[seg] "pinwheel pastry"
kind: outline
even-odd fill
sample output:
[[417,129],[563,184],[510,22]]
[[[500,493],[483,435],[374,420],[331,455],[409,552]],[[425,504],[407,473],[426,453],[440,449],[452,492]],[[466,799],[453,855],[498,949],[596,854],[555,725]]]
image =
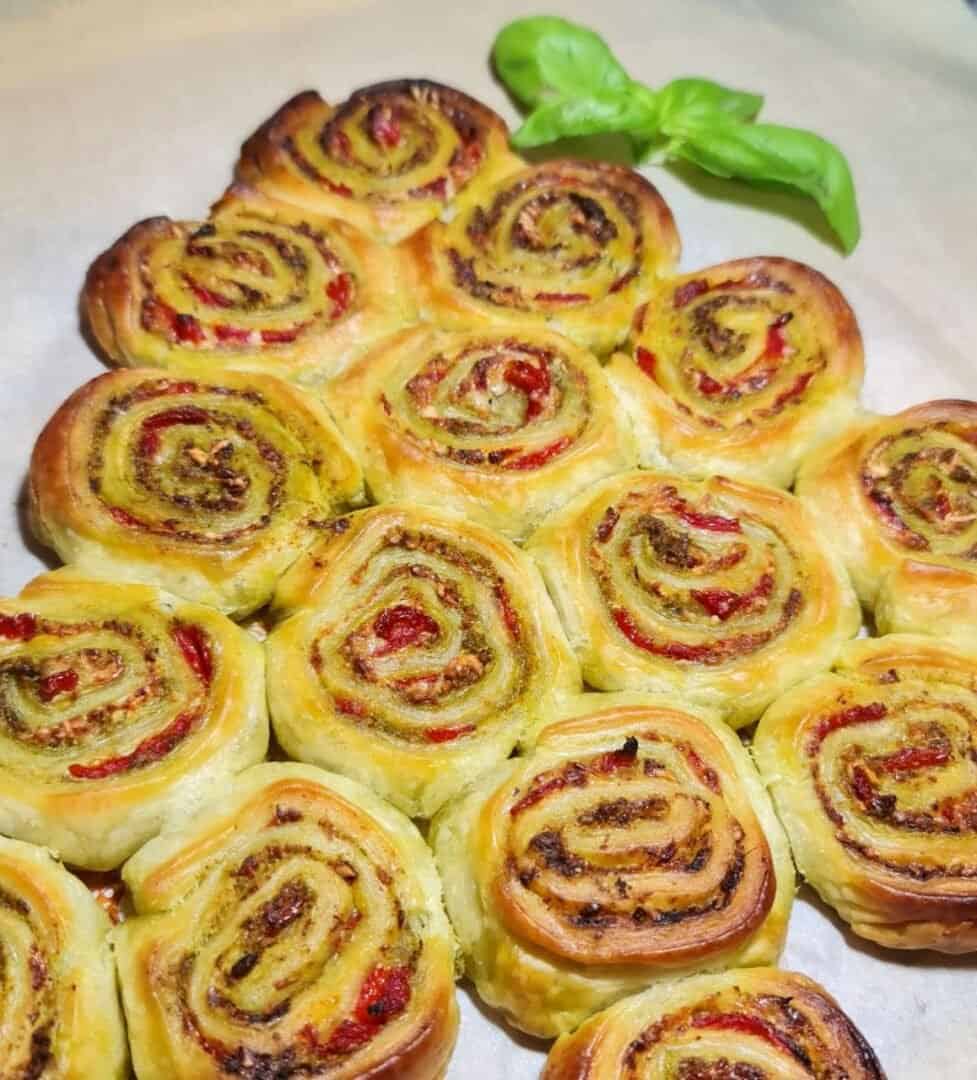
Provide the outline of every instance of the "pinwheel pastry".
[[106,373],[77,390],[51,418],[34,448],[29,483],[35,533],[65,560],[91,576],[152,582],[240,617],[266,603],[282,573],[315,538],[317,524],[363,498],[361,469],[323,406],[311,396],[272,376],[224,371],[210,379],[176,380],[150,368]]
[[876,626],[880,634],[905,632],[932,634],[939,637],[957,640],[966,645],[977,648],[977,562],[975,572],[907,558],[883,580],[874,612]]
[[414,258],[416,282],[425,316],[450,328],[467,330],[480,321],[502,326],[546,325],[597,353],[606,353],[625,338],[634,309],[647,298],[658,274],[669,272],[678,260],[680,243],[671,213],[656,189],[637,172],[608,163],[561,160],[527,167],[493,182],[473,184],[459,199],[451,222],[434,222],[405,245]]
[[472,180],[489,178],[519,168],[521,161],[508,150],[508,130],[503,120],[486,106],[454,89],[423,79],[400,79],[359,89],[338,107],[327,104],[315,91],[304,91],[287,102],[244,144],[236,172],[239,179],[271,196],[314,213],[341,219],[379,240],[395,244],[436,218]]
[[543,1069],[542,1080],[632,1080],[673,1077],[689,1080],[806,1080],[813,1077],[852,1080],[886,1080],[881,1067],[869,1044],[825,989],[805,976],[770,968],[758,968],[698,976],[653,988],[616,1004],[555,1044]]
[[233,186],[204,221],[188,222],[156,216],[136,224],[92,264],[81,296],[86,321],[107,359],[116,365],[164,367],[200,376],[217,375],[229,368],[258,371],[313,383],[339,370],[360,348],[413,320],[414,306],[404,289],[399,253],[378,245],[342,221],[330,220],[268,199],[241,186]]
[[755,769],[735,734],[718,720],[665,698],[636,694],[581,695],[563,711],[567,718],[544,729],[531,756],[512,760],[468,790],[434,820],[431,839],[445,888],[446,904],[479,995],[525,1031],[546,1037],[570,1031],[592,1013],[658,979],[697,970],[774,963],[782,946],[794,890],[793,869],[787,844]]
[[122,1080],[126,1076],[127,1050],[116,990],[114,966],[106,939],[110,923],[85,886],[62,867],[42,848],[0,837],[0,1074],[7,1080]]
[[113,931],[134,1063],[140,1080],[206,1080],[224,1078],[328,1077],[332,1080],[435,1080],[442,1077],[456,1038],[458,1016],[454,993],[454,946],[433,861],[419,833],[408,820],[353,781],[303,764],[261,764],[239,775],[232,790],[216,798],[195,816],[181,815],[125,865],[124,874],[138,914]]
[[845,434],[817,449],[804,463],[797,476],[797,492],[808,503],[825,535],[834,542],[845,560],[863,605],[874,606],[882,580],[906,558],[977,573],[977,403],[964,401],[937,401],[918,405],[893,416],[865,418]]
[[720,708],[735,727],[749,722],[790,685],[829,666],[842,643],[858,631],[860,620],[857,601],[834,554],[822,547],[810,517],[796,498],[776,489],[715,477],[705,480],[644,471],[621,474],[599,484],[547,518],[528,544],[546,577],[571,642],[580,657],[586,682],[602,690],[633,689],[680,692],[687,700]]
[[418,325],[381,344],[326,389],[327,400],[345,430],[363,454],[368,485],[378,501],[401,498],[461,509],[473,520],[521,540],[549,511],[598,479],[638,464],[630,427],[595,358],[571,342],[531,325],[449,334]]
[[801,684],[775,703],[759,723],[753,749],[791,839],[798,867],[822,896],[861,936],[893,948],[929,948],[951,953],[977,951],[977,652],[964,651],[923,636],[901,634],[849,643],[832,671]]
[[277,738],[290,756],[352,775],[411,815],[427,817],[468,782],[505,759],[519,741],[531,741],[537,728],[549,719],[563,691],[580,690],[580,675],[535,566],[515,545],[453,513],[390,504],[338,519],[283,579],[273,603],[278,614],[295,613],[275,629],[267,641],[270,705]]
[[214,609],[177,599],[152,587],[85,580],[69,569],[46,574],[27,585],[16,599],[0,601],[0,833],[52,847],[68,863],[91,869],[111,869],[157,832],[167,811],[173,806],[194,807],[217,786],[229,784],[234,773],[264,757],[268,739],[262,654],[258,643]]
[[636,315],[630,353],[615,355],[608,370],[632,412],[646,464],[656,465],[661,454],[678,470],[706,475],[714,472],[789,487],[802,457],[818,442],[842,429],[854,413],[864,369],[862,342],[854,314],[838,290],[821,273],[783,258],[752,258],[726,263],[659,284],[650,300]]

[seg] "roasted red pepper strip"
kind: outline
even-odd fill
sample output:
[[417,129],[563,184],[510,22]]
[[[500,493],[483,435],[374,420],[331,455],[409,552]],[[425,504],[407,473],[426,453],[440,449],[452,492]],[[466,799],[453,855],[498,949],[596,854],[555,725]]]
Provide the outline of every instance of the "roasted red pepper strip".
[[209,686],[213,676],[213,660],[207,636],[199,626],[188,624],[177,624],[172,628],[172,633],[187,663],[203,683]]
[[450,727],[430,728],[425,731],[425,738],[430,742],[438,744],[453,741],[475,731],[476,729],[475,724],[467,724]]
[[102,779],[156,762],[171,752],[189,733],[196,717],[191,714],[181,714],[170,725],[157,734],[146,738],[129,754],[107,759],[91,765],[71,764],[67,770],[73,778],[93,780]]
[[48,703],[60,694],[73,692],[78,687],[79,677],[77,673],[69,668],[52,674],[41,679],[38,684],[38,695],[43,702]]
[[28,613],[22,613],[15,615],[0,615],[0,637],[9,640],[17,640],[26,641],[32,639],[38,632],[36,616]]

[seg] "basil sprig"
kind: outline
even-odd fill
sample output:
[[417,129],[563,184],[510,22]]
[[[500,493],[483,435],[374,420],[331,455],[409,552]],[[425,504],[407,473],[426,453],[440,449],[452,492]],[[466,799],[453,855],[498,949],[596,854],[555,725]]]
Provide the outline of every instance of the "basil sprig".
[[847,254],[855,249],[861,233],[853,179],[846,158],[835,145],[814,133],[791,127],[755,122],[764,100],[761,96],[732,89],[706,79],[686,78],[671,81],[657,91],[631,78],[602,38],[591,30],[552,15],[519,19],[502,28],[493,46],[493,60],[500,79],[529,115],[512,137],[515,146],[528,149],[571,136],[618,134],[628,137],[636,161],[684,159],[715,175],[770,186],[787,187],[815,199]]

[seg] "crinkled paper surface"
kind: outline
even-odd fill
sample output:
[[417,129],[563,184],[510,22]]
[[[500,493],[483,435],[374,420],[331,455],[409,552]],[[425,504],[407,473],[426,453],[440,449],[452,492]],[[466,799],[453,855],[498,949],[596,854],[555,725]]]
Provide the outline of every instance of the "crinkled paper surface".
[[[632,73],[653,85],[681,75],[700,75],[766,94],[765,118],[817,130],[838,142],[851,159],[860,195],[864,237],[848,260],[827,244],[816,211],[787,196],[759,196],[735,184],[656,169],[651,174],[675,212],[684,243],[683,269],[740,256],[779,253],[816,265],[843,289],[859,315],[867,350],[866,404],[886,412],[937,397],[977,397],[977,14],[962,0],[829,0],[791,4],[776,0],[554,0],[550,3],[414,0],[207,0],[145,4],[122,0],[5,0],[0,6],[0,268],[3,347],[0,351],[0,593],[10,595],[43,566],[42,554],[24,534],[23,481],[31,445],[45,419],[68,392],[101,369],[77,329],[77,294],[89,261],[135,220],[164,212],[176,218],[201,216],[225,185],[240,141],[293,92],[312,86],[336,101],[356,86],[399,75],[430,76],[478,95],[514,121],[513,109],[488,72],[487,56],[494,33],[510,18],[546,9],[598,27]],[[805,891],[796,905],[784,964],[821,980],[836,994],[873,1044],[892,1080],[967,1080],[977,1070],[977,961],[885,952],[858,941]],[[537,1075],[545,1047],[507,1032],[463,989],[463,1027],[450,1078],[523,1080]]]

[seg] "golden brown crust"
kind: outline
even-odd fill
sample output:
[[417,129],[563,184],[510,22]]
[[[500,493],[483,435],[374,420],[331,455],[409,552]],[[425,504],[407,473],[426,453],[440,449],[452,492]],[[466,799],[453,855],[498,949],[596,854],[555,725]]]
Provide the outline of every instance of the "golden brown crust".
[[240,775],[233,794],[213,802],[196,819],[184,814],[125,866],[138,914],[114,931],[135,1066],[145,1080],[177,1080],[253,1074],[331,1075],[344,1080],[370,1078],[422,1080],[443,1075],[455,1041],[458,1017],[454,994],[454,948],[433,863],[420,836],[407,820],[352,781],[303,765],[265,763]]
[[662,282],[636,316],[628,354],[615,355],[608,372],[630,402],[646,465],[655,463],[659,454],[680,471],[705,475],[715,472],[788,487],[802,458],[813,446],[840,430],[853,415],[864,372],[862,340],[854,314],[838,289],[820,273],[800,263],[778,257],[756,257],[724,263]]
[[680,243],[671,213],[658,191],[637,172],[607,163],[561,160],[526,167],[495,181],[474,183],[458,200],[457,211],[450,223],[434,222],[404,245],[414,263],[414,279],[424,314],[434,322],[456,330],[487,322],[499,326],[534,323],[563,334],[578,344],[604,355],[625,338],[633,309],[647,298],[658,275],[670,272],[678,259]]
[[16,599],[0,602],[0,832],[50,847],[73,866],[110,870],[156,833],[167,812],[175,805],[194,806],[241,769],[263,758],[268,740],[263,657],[257,642],[213,609],[179,600],[153,587],[92,582],[65,568],[33,580]]
[[789,686],[830,664],[842,643],[857,632],[860,621],[857,602],[838,561],[819,539],[812,520],[798,500],[780,490],[719,477],[704,480],[639,470],[603,481],[550,516],[530,540],[527,548],[540,564],[588,683],[603,690],[634,689],[680,692],[692,701],[721,709],[734,727],[748,723]]
[[930,948],[945,952],[969,952],[977,948],[977,869],[973,855],[977,820],[977,654],[922,636],[898,634],[848,644],[832,672],[799,685],[772,706],[759,724],[753,749],[792,841],[797,864],[810,882],[858,934],[893,948]]
[[858,422],[847,432],[815,450],[798,472],[796,488],[844,559],[864,606],[874,607],[883,580],[907,558],[977,573],[977,505],[973,493],[977,477],[977,404],[969,401],[945,400],[925,403],[891,416],[868,417]]
[[900,563],[883,581],[874,612],[876,627],[880,634],[899,633],[923,633],[952,639],[972,647],[977,644],[977,567],[974,572],[947,566],[907,559]]
[[149,582],[241,617],[267,602],[280,575],[317,537],[319,523],[364,499],[359,464],[320,402],[291,385],[267,375],[227,371],[202,379],[173,379],[154,368],[105,373],[76,390],[50,419],[33,449],[29,477],[31,515],[35,533],[64,559],[92,577]]
[[595,358],[564,338],[530,325],[450,334],[424,326],[413,327],[385,341],[326,387],[326,398],[341,426],[363,455],[369,488],[379,502],[402,499],[449,507],[516,540],[524,539],[546,514],[594,482],[638,463],[629,423]]
[[354,776],[412,816],[428,817],[467,784],[507,758],[518,743],[531,742],[537,729],[549,720],[562,694],[580,689],[580,674],[537,571],[527,556],[508,541],[454,513],[392,503],[341,518],[323,530],[323,538],[288,571],[277,592],[273,611],[286,617],[268,638],[269,700],[278,741],[291,756]]
[[434,820],[432,842],[445,884],[448,908],[479,994],[526,1032],[547,1036],[570,1030],[591,1012],[655,980],[692,970],[772,962],[780,952],[794,888],[788,847],[754,769],[734,734],[714,719],[653,695],[590,695],[569,702],[562,721],[545,728],[531,756],[516,760],[470,790]]
[[508,150],[508,130],[502,118],[481,103],[456,90],[428,80],[400,78],[355,90],[346,102],[334,107],[325,102],[316,91],[307,90],[291,98],[244,143],[236,170],[236,178],[277,199],[320,215],[342,219],[378,240],[396,244],[436,218],[471,181],[517,169],[520,161]]
[[553,1047],[542,1072],[542,1080],[630,1080],[659,1074],[732,1080],[741,1077],[818,1075],[846,1077],[850,1080],[885,1080],[882,1068],[867,1042],[828,991],[807,977],[770,968],[757,968],[714,975],[704,975],[654,988],[623,1001],[588,1021],[576,1033],[562,1037]]
[[413,319],[413,305],[405,290],[400,254],[376,244],[344,222],[327,219],[274,201],[238,183],[216,204],[206,222],[179,222],[160,216],[136,224],[93,262],[80,300],[87,323],[106,356],[114,365],[153,366],[199,374],[235,369],[258,371],[312,383],[340,370],[360,349]]

